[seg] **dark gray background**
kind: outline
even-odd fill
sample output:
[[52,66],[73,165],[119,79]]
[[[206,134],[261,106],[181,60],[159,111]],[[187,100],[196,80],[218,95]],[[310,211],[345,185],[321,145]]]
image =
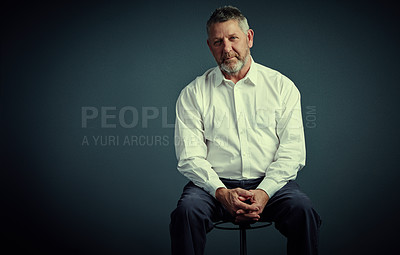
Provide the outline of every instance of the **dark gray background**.
[[[173,143],[173,128],[163,127],[161,116],[150,121],[146,129],[141,120],[135,128],[124,128],[115,120],[116,128],[103,128],[99,119],[90,121],[87,128],[82,128],[81,107],[116,107],[115,115],[123,106],[132,106],[140,111],[145,107],[167,108],[168,123],[173,123],[175,101],[181,89],[197,76],[215,64],[206,44],[205,22],[215,8],[229,3],[225,1],[103,2],[73,2],[29,3],[21,1],[9,1],[1,4],[2,28],[1,51],[1,164],[3,226],[7,244],[16,252],[38,251],[42,254],[169,254],[169,214],[174,208],[186,180],[177,171]],[[298,182],[313,201],[323,220],[321,232],[321,254],[398,254],[397,236],[399,207],[397,186],[399,175],[398,101],[399,51],[398,7],[387,1],[364,2],[306,1],[230,1],[242,10],[255,32],[255,41],[252,53],[255,61],[280,71],[294,81],[302,94],[303,118],[311,121],[306,129],[307,165],[299,174]],[[285,240],[275,228],[251,231],[248,238],[249,254],[260,254],[263,249],[270,254],[285,254]],[[82,146],[83,136],[122,137],[134,135],[147,137],[164,136],[169,143],[161,145],[125,146],[120,145]],[[238,252],[238,234],[215,230],[209,236],[206,254],[234,254]]]

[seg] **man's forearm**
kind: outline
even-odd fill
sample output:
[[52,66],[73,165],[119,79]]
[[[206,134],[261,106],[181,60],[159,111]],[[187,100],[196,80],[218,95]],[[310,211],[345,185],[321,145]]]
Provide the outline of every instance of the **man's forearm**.
[[217,189],[225,186],[218,176],[216,172],[212,168],[210,163],[206,159],[198,157],[192,157],[188,159],[183,159],[178,162],[178,171],[191,181],[198,187],[202,188],[214,197]]

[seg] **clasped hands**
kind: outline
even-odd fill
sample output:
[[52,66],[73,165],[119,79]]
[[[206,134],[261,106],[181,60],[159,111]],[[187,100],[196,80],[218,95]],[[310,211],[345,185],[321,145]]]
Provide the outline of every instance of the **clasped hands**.
[[247,190],[240,188],[231,189],[223,188],[218,188],[215,194],[217,199],[235,218],[235,223],[250,221],[258,221],[263,210],[269,199],[269,197],[266,192],[260,189],[252,190]]

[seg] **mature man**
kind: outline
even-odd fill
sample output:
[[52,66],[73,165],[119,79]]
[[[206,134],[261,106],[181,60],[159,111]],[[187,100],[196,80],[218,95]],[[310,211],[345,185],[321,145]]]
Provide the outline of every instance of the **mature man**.
[[250,54],[253,43],[254,31],[250,29],[246,19],[236,7],[226,6],[215,10],[207,22],[208,46],[218,65],[197,78],[183,89],[177,101],[176,110],[175,142],[178,161],[178,170],[191,181],[186,185],[176,208],[171,215],[170,229],[172,250],[172,254],[204,254],[206,234],[213,229],[213,222],[223,219],[237,222],[274,221],[276,227],[287,239],[287,254],[317,254],[318,234],[320,223],[319,215],[314,210],[308,197],[302,193],[294,180],[298,172],[305,164],[305,145],[300,102],[300,93],[290,80],[278,72],[254,62]]

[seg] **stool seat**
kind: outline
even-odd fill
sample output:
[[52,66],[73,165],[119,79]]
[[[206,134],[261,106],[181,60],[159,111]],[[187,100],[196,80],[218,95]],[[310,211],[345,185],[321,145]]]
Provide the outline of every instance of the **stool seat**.
[[[219,221],[214,223],[214,227],[217,229],[228,230],[239,230],[240,232],[240,255],[247,255],[246,231],[246,230],[251,229],[255,229],[267,227],[273,224],[270,222],[261,222],[257,225],[258,222],[252,223],[241,223],[237,224],[229,221]],[[228,224],[232,224],[235,226],[225,226]]]

